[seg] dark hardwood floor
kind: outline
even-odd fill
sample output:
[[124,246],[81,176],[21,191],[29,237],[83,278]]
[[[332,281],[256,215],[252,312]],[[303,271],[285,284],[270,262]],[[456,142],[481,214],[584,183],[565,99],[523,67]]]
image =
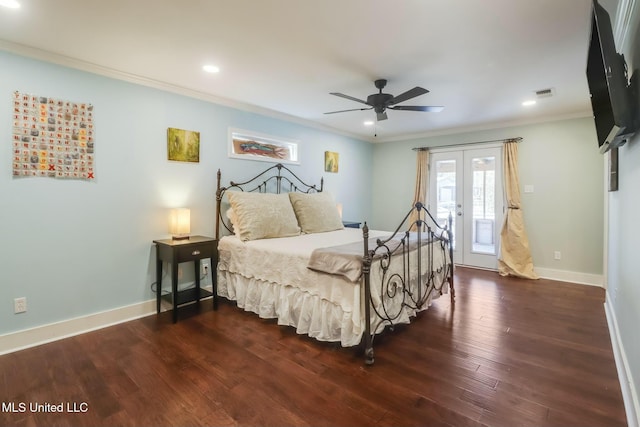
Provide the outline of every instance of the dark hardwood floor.
[[[0,426],[195,426],[199,425],[300,426],[625,426],[626,419],[603,307],[604,289],[545,280],[532,281],[501,277],[492,272],[458,268],[456,302],[452,308],[448,296],[439,299],[412,323],[375,339],[376,364],[365,368],[359,351],[313,340],[242,310],[223,300],[215,313],[209,303],[181,308],[178,324],[172,324],[170,311],[0,357]],[[63,405],[63,412],[32,412],[29,405],[38,404]],[[9,412],[11,403],[17,412]]]

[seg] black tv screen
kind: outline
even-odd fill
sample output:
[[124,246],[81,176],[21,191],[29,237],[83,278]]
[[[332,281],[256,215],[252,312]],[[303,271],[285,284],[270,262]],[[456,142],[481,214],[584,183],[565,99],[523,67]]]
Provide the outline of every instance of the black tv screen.
[[586,71],[599,147],[602,154],[612,148],[622,146],[634,132],[632,107],[626,65],[624,57],[616,52],[614,39],[610,17],[606,10],[594,0],[593,8],[591,36],[588,54],[587,69]]

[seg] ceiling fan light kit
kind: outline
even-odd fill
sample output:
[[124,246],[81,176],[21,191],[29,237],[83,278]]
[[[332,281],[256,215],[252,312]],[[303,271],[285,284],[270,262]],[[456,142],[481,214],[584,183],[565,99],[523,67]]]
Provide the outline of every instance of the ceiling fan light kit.
[[340,93],[332,92],[329,94],[351,100],[369,106],[369,108],[360,108],[328,112],[324,114],[330,114],[354,111],[374,110],[378,121],[386,120],[388,117],[386,113],[387,109],[406,111],[439,112],[443,110],[444,106],[401,106],[395,105],[429,92],[428,90],[417,86],[395,97],[393,95],[382,92],[388,81],[384,79],[377,79],[374,83],[379,92],[369,95],[366,101]]

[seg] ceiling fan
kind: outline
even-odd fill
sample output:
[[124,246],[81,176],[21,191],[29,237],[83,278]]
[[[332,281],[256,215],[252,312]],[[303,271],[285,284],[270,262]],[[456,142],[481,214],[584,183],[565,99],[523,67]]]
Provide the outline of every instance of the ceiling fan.
[[340,93],[334,92],[330,94],[361,103],[369,106],[369,108],[360,108],[336,111],[328,112],[324,114],[332,114],[352,111],[375,110],[378,122],[379,121],[388,119],[385,109],[412,111],[435,112],[439,112],[443,110],[444,106],[400,106],[395,104],[397,104],[429,92],[428,90],[417,86],[395,97],[393,95],[381,92],[388,82],[384,79],[377,79],[374,83],[379,92],[368,96],[366,101]]

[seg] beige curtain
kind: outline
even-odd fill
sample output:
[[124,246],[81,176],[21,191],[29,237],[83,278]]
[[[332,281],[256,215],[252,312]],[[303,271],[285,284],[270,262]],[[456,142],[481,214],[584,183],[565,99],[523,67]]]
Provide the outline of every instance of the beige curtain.
[[[422,149],[417,151],[417,166],[416,181],[413,205],[420,200],[426,207],[427,203],[427,194],[429,182],[429,150]],[[418,218],[418,211],[414,210],[411,213],[409,220],[412,225]]]
[[505,186],[505,192],[508,206],[500,236],[500,256],[498,262],[498,268],[499,274],[504,276],[511,275],[523,278],[538,279],[538,275],[534,271],[532,259],[529,248],[529,243],[524,224],[520,193],[518,166],[518,143],[514,141],[508,141],[504,143],[503,156],[503,162]]

